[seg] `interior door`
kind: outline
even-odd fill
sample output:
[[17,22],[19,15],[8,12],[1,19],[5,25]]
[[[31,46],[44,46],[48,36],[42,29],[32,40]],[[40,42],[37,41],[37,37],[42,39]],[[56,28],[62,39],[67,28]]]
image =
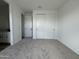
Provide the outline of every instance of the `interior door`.
[[27,14],[26,16],[25,14],[24,21],[24,37],[32,37],[32,16]]
[[53,39],[54,37],[54,29],[55,25],[54,27],[55,21],[53,20],[55,20],[52,14],[48,13],[45,13],[41,14],[37,14],[36,17],[36,25],[37,23],[36,28],[36,38],[39,39]]

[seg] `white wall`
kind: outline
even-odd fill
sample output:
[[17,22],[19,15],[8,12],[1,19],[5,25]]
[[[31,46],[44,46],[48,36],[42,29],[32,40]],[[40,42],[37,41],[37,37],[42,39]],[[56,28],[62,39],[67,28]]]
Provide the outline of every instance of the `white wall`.
[[[33,39],[57,39],[57,14],[56,11],[49,11],[49,10],[35,10],[33,11]],[[40,18],[39,17],[37,18],[37,15],[39,15],[40,14],[41,15],[41,14],[44,14],[47,15],[47,18],[46,19],[44,15],[42,15],[42,18],[41,17]],[[38,23],[39,23],[39,25],[37,24],[37,21],[39,21]],[[45,25],[45,27],[43,27]],[[43,19],[41,20],[41,19]],[[43,27],[43,28],[42,27]],[[43,32],[42,31],[43,31]],[[39,32],[39,33],[38,33]]]
[[19,8],[17,4],[16,6],[16,3],[14,1],[10,0],[6,0],[9,4],[10,12],[9,10],[10,14],[10,26],[11,34],[10,32],[11,37],[10,35],[11,43],[12,45],[21,40],[21,35],[22,37],[21,33],[22,35],[21,30],[21,12],[22,12],[20,8]]
[[62,7],[59,9],[59,34],[58,32],[59,36],[59,41],[60,41],[71,49],[78,54],[79,54],[79,0],[69,0],[68,3],[67,3]]

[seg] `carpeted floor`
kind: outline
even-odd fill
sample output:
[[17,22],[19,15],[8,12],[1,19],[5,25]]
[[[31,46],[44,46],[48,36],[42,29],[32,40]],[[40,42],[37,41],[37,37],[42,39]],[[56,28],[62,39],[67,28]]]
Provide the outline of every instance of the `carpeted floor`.
[[29,39],[25,39],[16,44],[7,48],[0,53],[0,59],[79,59],[79,55],[78,55],[62,44],[56,40],[35,40]]

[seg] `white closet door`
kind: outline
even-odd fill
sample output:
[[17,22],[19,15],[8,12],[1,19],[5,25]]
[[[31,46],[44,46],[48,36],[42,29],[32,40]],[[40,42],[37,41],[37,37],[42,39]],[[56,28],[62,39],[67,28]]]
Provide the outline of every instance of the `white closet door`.
[[55,21],[53,20],[55,20],[53,16],[54,15],[49,14],[51,13],[47,13],[45,14],[37,14],[36,17],[36,38],[39,39],[53,39],[54,37],[54,27]]

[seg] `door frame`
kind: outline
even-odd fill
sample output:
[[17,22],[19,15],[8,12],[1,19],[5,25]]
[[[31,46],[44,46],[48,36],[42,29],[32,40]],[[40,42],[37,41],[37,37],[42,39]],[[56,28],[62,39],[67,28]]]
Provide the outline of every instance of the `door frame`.
[[[24,23],[24,18],[26,17],[23,17],[27,14],[30,14],[31,18],[31,21],[32,25],[31,23],[32,28],[31,29],[32,33],[31,34],[32,36],[30,37],[25,37],[24,34],[24,30],[23,28],[22,31],[23,33],[22,34],[23,38],[31,38],[32,39],[33,38],[33,16],[32,12],[25,12],[23,15],[22,23],[23,23]],[[22,24],[22,27],[24,28],[24,25]]]

